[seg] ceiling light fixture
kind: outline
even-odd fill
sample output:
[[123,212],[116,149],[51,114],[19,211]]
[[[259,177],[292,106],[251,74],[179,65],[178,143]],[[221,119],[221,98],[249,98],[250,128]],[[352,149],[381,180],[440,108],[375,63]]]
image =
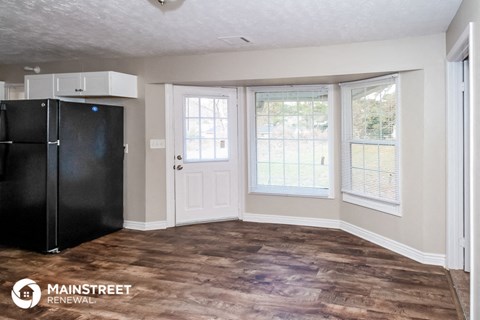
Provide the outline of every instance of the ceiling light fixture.
[[24,68],[25,71],[32,71],[37,74],[40,73],[41,70],[39,66],[32,67],[26,66]]
[[157,0],[160,4],[162,6],[169,2],[174,2],[177,0]]

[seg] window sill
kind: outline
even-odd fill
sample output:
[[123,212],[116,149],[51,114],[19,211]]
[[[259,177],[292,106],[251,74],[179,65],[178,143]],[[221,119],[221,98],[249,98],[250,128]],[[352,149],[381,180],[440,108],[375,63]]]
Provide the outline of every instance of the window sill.
[[344,192],[342,196],[342,200],[346,202],[361,206],[375,210],[385,213],[400,217],[402,216],[399,204],[395,204],[372,199],[365,197],[357,195],[350,194]]
[[268,187],[260,187],[250,187],[248,194],[263,195],[277,196],[292,197],[315,198],[330,199],[334,199],[333,194],[330,194],[330,190],[326,189],[322,189],[304,188],[305,189],[297,188],[286,188],[278,187],[280,188]]

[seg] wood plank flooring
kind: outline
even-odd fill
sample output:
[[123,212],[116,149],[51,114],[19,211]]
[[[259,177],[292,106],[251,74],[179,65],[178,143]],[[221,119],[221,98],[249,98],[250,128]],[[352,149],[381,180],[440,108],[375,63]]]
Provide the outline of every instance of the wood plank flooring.
[[469,313],[470,315],[470,274],[461,270],[449,270],[455,292],[459,300],[460,307],[463,314],[463,318],[466,320],[470,319]]
[[[164,230],[147,232],[123,230],[54,255],[44,255],[0,246],[0,319],[6,319],[199,319],[369,319],[417,319],[458,320],[455,306],[444,269],[420,264],[361,239],[339,230],[233,221],[180,227]],[[132,285],[129,295],[93,295],[95,304],[53,304],[47,302],[47,284],[78,285],[83,283]],[[36,307],[24,310],[14,305],[10,296],[13,283],[23,278],[29,278],[37,282],[42,290],[42,298]]]

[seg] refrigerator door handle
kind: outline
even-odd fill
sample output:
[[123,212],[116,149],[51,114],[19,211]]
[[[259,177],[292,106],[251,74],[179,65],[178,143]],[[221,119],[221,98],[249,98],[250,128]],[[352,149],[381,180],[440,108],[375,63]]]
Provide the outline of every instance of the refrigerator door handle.
[[7,139],[7,132],[6,113],[6,105],[7,104],[3,103],[1,104],[0,105],[0,141],[8,140]]
[[48,145],[55,145],[60,146],[60,140],[56,140],[58,141],[48,142]]
[[2,103],[0,106],[0,180],[4,180],[3,179],[6,173],[6,160],[9,148],[8,145],[13,144],[13,141],[2,141],[7,139],[6,115],[6,104]]

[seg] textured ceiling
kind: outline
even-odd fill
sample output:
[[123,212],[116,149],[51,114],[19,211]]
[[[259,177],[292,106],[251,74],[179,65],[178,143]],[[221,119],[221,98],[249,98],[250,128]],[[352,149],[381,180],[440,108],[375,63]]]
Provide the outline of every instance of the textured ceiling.
[[[182,0],[160,6],[156,0],[83,0],[79,1],[53,0],[0,0],[0,64],[43,62],[48,61],[98,57],[133,57],[180,54],[191,54],[228,51],[311,46],[399,38],[445,32],[462,0],[241,0]],[[228,44],[217,37],[241,36],[249,39],[251,43]]]

